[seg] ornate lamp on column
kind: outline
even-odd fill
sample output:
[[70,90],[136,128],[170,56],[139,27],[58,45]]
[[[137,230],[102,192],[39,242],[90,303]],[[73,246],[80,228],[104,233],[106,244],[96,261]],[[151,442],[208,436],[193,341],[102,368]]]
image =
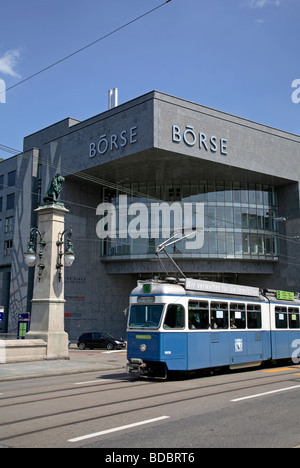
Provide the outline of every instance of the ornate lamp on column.
[[[75,259],[75,255],[73,251],[73,245],[71,241],[72,233],[71,227],[67,229],[65,229],[63,233],[59,235],[59,239],[56,243],[58,247],[59,251],[58,252],[58,259],[56,267],[58,271],[58,275],[59,283],[61,280],[61,271],[63,266],[62,262],[62,258],[64,254],[64,259],[65,267],[70,267],[73,263]],[[63,253],[62,247],[64,243],[63,239],[66,234],[67,239],[67,243],[65,248],[65,252]]]
[[34,240],[35,237],[39,236],[39,240],[38,244],[40,245],[40,249],[38,254],[39,260],[38,268],[39,268],[38,272],[38,276],[39,280],[40,281],[42,274],[42,272],[45,267],[44,263],[42,263],[43,251],[46,245],[46,243],[43,239],[44,233],[42,235],[38,229],[33,227],[30,231],[30,238],[27,249],[27,252],[24,253],[25,264],[26,262],[27,266],[32,267],[36,265],[37,257],[37,255],[35,251]]

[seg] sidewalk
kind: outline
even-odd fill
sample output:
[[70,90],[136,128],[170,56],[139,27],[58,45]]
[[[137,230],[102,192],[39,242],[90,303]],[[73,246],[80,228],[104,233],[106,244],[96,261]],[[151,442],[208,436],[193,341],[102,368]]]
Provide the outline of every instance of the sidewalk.
[[58,360],[27,362],[4,364],[0,364],[0,382],[2,381],[17,380],[38,377],[73,374],[88,372],[92,372],[112,370],[123,369],[125,372],[124,363],[117,360],[111,360],[109,355],[105,354],[99,354],[99,360],[90,357],[87,350],[84,359],[79,355],[77,359],[76,353],[70,351],[70,360]]

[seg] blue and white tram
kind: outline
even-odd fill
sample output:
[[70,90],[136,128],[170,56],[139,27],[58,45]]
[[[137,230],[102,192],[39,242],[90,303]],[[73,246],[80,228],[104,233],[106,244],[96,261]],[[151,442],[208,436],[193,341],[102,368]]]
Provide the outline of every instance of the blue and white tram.
[[131,374],[141,374],[166,377],[168,371],[188,371],[225,366],[232,368],[260,365],[264,361],[291,358],[295,353],[295,345],[300,344],[300,301],[297,295],[290,300],[277,298],[276,291],[261,291],[257,288],[198,280],[185,279],[181,282],[163,280],[139,281],[137,287],[131,292],[127,332],[128,363],[127,372]]

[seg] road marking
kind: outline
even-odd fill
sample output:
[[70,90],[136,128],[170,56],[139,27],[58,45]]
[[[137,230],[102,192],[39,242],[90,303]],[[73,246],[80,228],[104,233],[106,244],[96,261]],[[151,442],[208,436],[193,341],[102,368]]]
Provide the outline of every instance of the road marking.
[[289,367],[285,368],[281,368],[275,369],[264,370],[261,372],[268,373],[273,373],[287,371],[291,370],[291,368],[287,368]]
[[136,427],[156,422],[171,418],[168,416],[162,416],[160,417],[142,421],[135,423],[110,429],[78,437],[71,439],[68,440],[68,442],[76,442],[92,438],[97,437],[115,432],[116,432]]
[[74,385],[81,385],[93,383],[99,383],[103,381],[109,381],[113,379],[98,379],[96,380],[90,381],[86,381],[82,382],[74,383]]
[[83,385],[93,383],[102,383],[114,381],[127,379],[131,379],[131,376],[126,376],[128,375],[124,376],[123,376],[116,379],[104,378],[98,378],[97,380],[87,381],[79,382],[73,384],[75,385]]
[[296,385],[298,386],[289,387],[276,390],[268,392],[262,393],[244,397],[239,398],[231,400],[231,402],[236,402],[249,399],[257,398],[259,397],[277,393],[292,390],[298,388],[300,388],[300,385]]

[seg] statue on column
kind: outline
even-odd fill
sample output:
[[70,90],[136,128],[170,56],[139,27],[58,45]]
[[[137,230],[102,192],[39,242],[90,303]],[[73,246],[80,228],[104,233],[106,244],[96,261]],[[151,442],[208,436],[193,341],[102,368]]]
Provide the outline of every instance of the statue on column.
[[44,203],[48,204],[51,203],[57,203],[57,201],[61,192],[63,187],[63,183],[65,182],[65,178],[58,173],[53,177],[53,178],[51,182],[50,187],[47,192],[47,193],[44,198]]

